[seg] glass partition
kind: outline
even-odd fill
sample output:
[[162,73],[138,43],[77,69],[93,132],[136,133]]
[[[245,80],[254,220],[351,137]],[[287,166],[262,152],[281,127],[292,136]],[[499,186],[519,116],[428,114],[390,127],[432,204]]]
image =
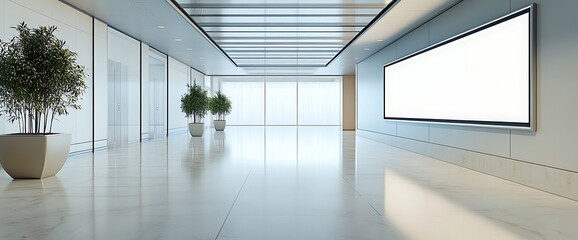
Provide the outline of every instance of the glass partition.
[[224,94],[228,96],[232,103],[232,109],[231,114],[227,116],[226,120],[228,125],[264,125],[264,110],[265,96],[264,77],[247,77],[243,77],[229,78],[225,81],[223,81],[221,87]]
[[140,55],[141,51],[140,42],[125,35],[109,27],[108,32],[108,136],[108,145],[117,145],[127,143],[140,141]]
[[187,91],[187,84],[191,84],[190,69],[187,65],[171,57],[170,56],[168,64],[169,68],[168,91],[168,134],[179,133],[186,131],[189,120],[185,116],[180,107],[181,102],[181,98]]
[[143,62],[143,66],[146,61],[147,63],[146,68],[143,72],[142,85],[142,139],[153,139],[166,136],[166,96],[167,56],[153,49],[147,48],[143,50]]
[[300,77],[298,88],[298,125],[341,125],[341,93],[341,77]]
[[297,125],[297,77],[285,76],[283,77],[266,77],[266,125]]
[[214,85],[219,87],[232,101],[232,113],[227,117],[228,125],[255,125],[284,126],[307,125],[340,126],[342,121],[342,93],[341,89],[342,80],[341,76],[252,76],[219,76],[212,79]]

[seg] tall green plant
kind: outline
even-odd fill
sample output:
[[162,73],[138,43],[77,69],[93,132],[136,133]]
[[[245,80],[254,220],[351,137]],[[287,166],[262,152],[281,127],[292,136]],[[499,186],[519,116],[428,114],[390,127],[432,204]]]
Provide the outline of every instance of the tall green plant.
[[217,115],[217,120],[224,120],[225,116],[230,113],[232,109],[231,102],[227,97],[227,96],[220,91],[218,91],[215,96],[210,99],[209,104],[209,108],[211,112],[213,115]]
[[10,122],[18,121],[20,132],[34,134],[51,133],[54,120],[56,116],[69,115],[68,108],[78,109],[82,108],[78,102],[87,87],[84,81],[85,73],[85,68],[77,63],[77,54],[68,49],[65,45],[65,41],[58,39],[54,34],[57,28],[53,26],[42,26],[38,28],[29,28],[24,22],[13,28],[19,33],[8,42],[0,41],[0,113],[6,114]]
[[201,86],[194,84],[194,86],[187,85],[188,92],[182,96],[181,101],[181,110],[185,113],[186,117],[193,117],[193,123],[200,123],[205,116],[207,112],[208,108],[209,98],[207,95],[207,91],[202,89]]

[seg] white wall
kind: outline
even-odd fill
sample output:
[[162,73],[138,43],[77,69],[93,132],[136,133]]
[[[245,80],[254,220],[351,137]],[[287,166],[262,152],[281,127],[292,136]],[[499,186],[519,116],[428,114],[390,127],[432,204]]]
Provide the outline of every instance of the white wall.
[[[466,0],[388,46],[369,58],[358,64],[357,78],[358,114],[358,131],[361,135],[403,148],[537,188],[574,199],[578,199],[578,167],[576,142],[578,142],[578,110],[576,106],[578,85],[578,69],[575,64],[578,60],[578,29],[574,26],[578,19],[575,11],[578,7],[578,1],[571,0],[555,1],[540,0],[536,1],[520,0]],[[382,66],[386,63],[423,48],[530,4],[532,2],[538,2],[538,129],[537,133],[499,129],[437,125],[431,124],[391,122],[383,120]]]
[[169,119],[168,126],[168,134],[173,133],[185,131],[187,126],[188,121],[184,114],[180,108],[180,100],[183,94],[185,94],[187,90],[186,86],[191,82],[189,77],[190,73],[188,66],[172,58],[169,58],[168,67],[169,65],[169,75],[168,84],[169,88],[168,97],[168,115]]
[[94,25],[94,105],[94,112],[96,113],[94,116],[94,130],[95,148],[102,148],[107,146],[108,134],[108,67],[107,63],[108,59],[108,26],[101,21],[95,20]]
[[[121,48],[116,49],[108,43],[110,35],[107,24],[98,20],[94,20],[94,37],[93,33],[93,18],[56,0],[0,0],[0,38],[5,41],[14,35],[16,31],[10,28],[24,21],[31,27],[36,27],[42,25],[54,25],[58,27],[57,36],[66,41],[69,48],[78,54],[78,63],[86,67],[88,75],[85,80],[89,87],[83,97],[81,110],[72,110],[69,116],[61,116],[54,124],[54,131],[72,133],[72,141],[71,152],[92,150],[94,128],[94,148],[102,148],[107,146],[108,134],[109,89],[108,80],[108,59],[127,62],[131,62],[130,68],[134,70],[140,67],[134,63],[140,62],[140,51],[143,51],[143,77],[147,75],[148,46],[143,43],[142,50],[139,41],[119,33],[111,38],[131,44],[116,45]],[[187,121],[180,109],[180,97],[186,90],[186,84],[190,82],[190,68],[177,60],[170,58],[170,76],[169,115],[171,132],[185,130]],[[148,127],[146,119],[141,123],[140,116],[140,71],[130,71],[129,76],[128,89],[133,89],[126,94],[130,102],[126,114],[130,116],[127,130],[130,137],[129,141],[138,140],[140,124],[144,123]],[[19,131],[17,125],[6,123],[5,116],[0,116],[0,134]],[[195,77],[201,80],[205,78],[202,73],[194,72]],[[166,93],[166,87],[161,90]]]
[[[32,0],[3,0],[1,5],[2,17],[2,30],[4,34],[3,40],[7,40],[16,34],[16,30],[10,28],[24,21],[31,27],[53,25],[57,27],[56,36],[66,41],[67,47],[78,54],[78,63],[86,68],[86,74],[92,74],[92,18],[81,13],[55,0],[38,1]],[[72,133],[72,139],[71,152],[77,151],[88,150],[92,149],[92,76],[88,75],[85,79],[88,87],[80,102],[82,110],[71,110],[69,116],[60,116],[53,126],[53,132]],[[11,124],[7,123],[0,131],[7,132],[17,132],[18,128],[16,124]]]
[[[191,84],[196,83],[197,85],[201,85],[205,90],[206,81],[205,80],[205,75],[191,68],[190,71],[190,78]],[[207,88],[206,90],[208,90]]]

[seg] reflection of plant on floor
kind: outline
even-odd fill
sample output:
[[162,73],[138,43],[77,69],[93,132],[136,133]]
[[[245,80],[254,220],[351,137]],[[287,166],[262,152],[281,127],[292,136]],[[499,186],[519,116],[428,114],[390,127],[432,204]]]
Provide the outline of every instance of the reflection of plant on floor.
[[207,95],[207,91],[202,89],[200,85],[194,84],[194,86],[187,85],[188,92],[182,96],[181,101],[181,110],[185,113],[186,117],[193,117],[193,123],[201,123],[205,116],[208,110],[209,98]]
[[54,120],[56,116],[69,114],[67,108],[80,109],[81,107],[78,102],[87,87],[84,81],[85,73],[84,67],[77,64],[77,54],[66,48],[65,41],[58,39],[54,34],[56,26],[42,26],[38,28],[28,28],[24,22],[14,27],[19,34],[7,42],[1,42],[0,63],[0,113],[6,114],[10,122],[18,122],[21,133],[38,134],[51,133]]
[[217,120],[221,121],[226,119],[224,119],[226,115],[230,114],[230,113],[232,109],[231,102],[227,97],[227,96],[220,91],[218,91],[215,96],[210,99],[209,104],[209,108],[211,112],[213,115],[217,115]]

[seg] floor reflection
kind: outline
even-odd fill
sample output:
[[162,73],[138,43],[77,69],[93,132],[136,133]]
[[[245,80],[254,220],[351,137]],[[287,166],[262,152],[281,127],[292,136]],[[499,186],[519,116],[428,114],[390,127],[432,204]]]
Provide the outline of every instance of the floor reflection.
[[[525,235],[522,231],[524,227],[505,223],[495,219],[489,218],[478,212],[472,211],[463,206],[464,202],[455,202],[441,195],[433,189],[428,189],[413,181],[394,172],[386,170],[384,181],[384,200],[385,218],[407,239],[490,239],[504,239],[513,240],[530,239],[532,233],[531,229],[527,229]],[[521,232],[519,236],[517,232]]]
[[446,240],[457,239],[577,239],[578,231],[570,222],[578,222],[578,203],[511,182],[389,146],[362,138],[357,138],[356,167],[346,171],[344,176],[368,201],[383,217],[396,232],[401,239],[442,239]]
[[206,131],[203,138],[192,138],[185,132],[160,139],[90,153],[71,156],[58,176],[40,181],[14,181],[0,169],[0,239],[276,239],[326,239],[330,240],[359,239],[577,239],[578,229],[574,226],[578,219],[578,203],[549,194],[355,136],[355,132],[342,132],[340,127],[324,127],[310,126],[296,127],[228,126],[225,132]]

